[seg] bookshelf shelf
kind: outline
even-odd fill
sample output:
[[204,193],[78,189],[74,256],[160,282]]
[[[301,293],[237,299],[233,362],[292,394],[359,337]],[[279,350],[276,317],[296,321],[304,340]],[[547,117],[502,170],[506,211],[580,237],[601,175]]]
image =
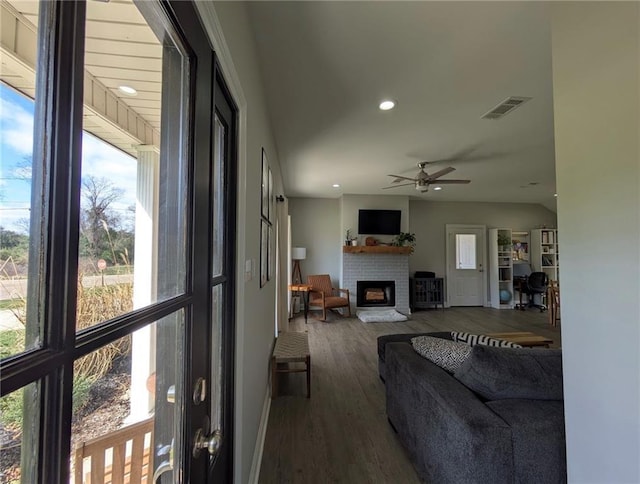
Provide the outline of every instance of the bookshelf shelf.
[[550,280],[559,281],[559,258],[558,235],[556,229],[535,229],[531,231],[531,263],[534,271],[541,271],[546,272]]

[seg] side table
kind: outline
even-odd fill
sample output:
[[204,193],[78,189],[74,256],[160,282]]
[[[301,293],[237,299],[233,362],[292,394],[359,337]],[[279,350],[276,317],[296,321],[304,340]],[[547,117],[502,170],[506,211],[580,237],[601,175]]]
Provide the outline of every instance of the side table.
[[[308,284],[292,284],[288,286],[289,290],[293,293],[301,293],[303,298],[304,310],[305,324],[307,324],[308,315],[309,307],[309,294],[313,286]],[[293,298],[291,304],[292,306],[290,310],[293,315]]]

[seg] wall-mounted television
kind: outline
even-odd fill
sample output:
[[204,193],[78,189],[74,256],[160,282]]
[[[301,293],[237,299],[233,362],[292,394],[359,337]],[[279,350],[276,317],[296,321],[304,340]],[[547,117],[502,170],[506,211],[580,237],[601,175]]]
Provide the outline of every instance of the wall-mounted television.
[[400,233],[401,223],[401,210],[386,210],[360,209],[358,217],[358,234],[383,235],[396,235]]

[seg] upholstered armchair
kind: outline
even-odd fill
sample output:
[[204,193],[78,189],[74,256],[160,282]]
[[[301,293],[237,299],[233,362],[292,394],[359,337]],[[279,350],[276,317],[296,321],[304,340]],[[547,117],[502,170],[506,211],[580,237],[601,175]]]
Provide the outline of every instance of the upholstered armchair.
[[322,321],[326,321],[326,313],[327,309],[346,308],[348,317],[351,317],[349,294],[349,289],[333,288],[331,282],[330,275],[324,274],[322,275],[308,275],[307,283],[313,287],[309,294],[309,305],[322,308]]

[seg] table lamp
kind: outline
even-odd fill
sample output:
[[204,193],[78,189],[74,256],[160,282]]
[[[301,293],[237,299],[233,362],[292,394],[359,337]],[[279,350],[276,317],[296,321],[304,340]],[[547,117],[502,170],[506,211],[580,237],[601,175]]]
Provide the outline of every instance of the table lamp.
[[293,261],[294,261],[293,265],[292,278],[292,284],[302,284],[302,279],[300,265],[300,260],[304,260],[306,257],[306,248],[298,247],[292,247],[291,252],[291,256]]

